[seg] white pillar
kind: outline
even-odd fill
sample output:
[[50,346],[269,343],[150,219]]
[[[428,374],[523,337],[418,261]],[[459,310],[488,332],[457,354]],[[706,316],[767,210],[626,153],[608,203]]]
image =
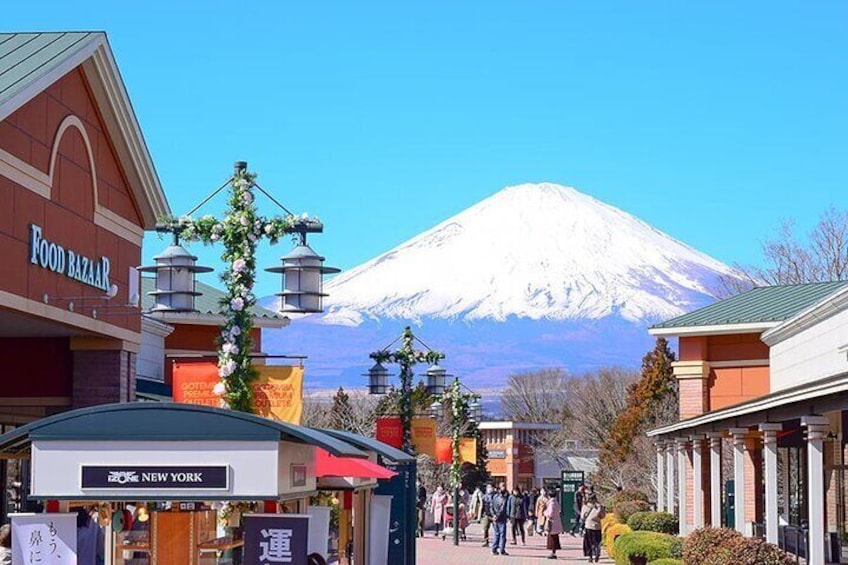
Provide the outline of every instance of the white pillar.
[[666,511],[673,513],[675,512],[675,464],[676,452],[673,441],[669,441],[666,447],[666,474],[665,478],[666,482]]
[[703,435],[691,435],[692,445],[693,485],[693,529],[698,529],[703,528],[705,524],[704,513],[704,495],[702,467]]
[[662,440],[658,440],[656,443],[657,479],[657,511],[666,511],[665,495],[666,493],[665,480],[665,445]]
[[823,443],[828,431],[829,420],[822,416],[804,416],[801,425],[807,428],[806,438],[807,442],[807,468],[808,490],[807,496],[809,529],[809,551],[807,565],[825,565],[825,517],[824,500],[825,496],[823,458]]
[[688,439],[679,437],[676,441],[677,455],[677,472],[678,494],[678,515],[680,536],[684,536],[688,534],[689,530],[687,512],[687,497],[686,468],[688,464],[687,449]]
[[710,526],[718,528],[722,526],[721,504],[722,496],[721,473],[721,464],[722,438],[723,434],[720,432],[711,432],[707,434],[709,439],[710,451],[710,502],[711,514]]
[[749,431],[747,428],[734,428],[728,431],[732,434],[733,442],[734,482],[734,498],[735,510],[734,515],[735,529],[742,534],[746,536],[745,511],[746,504],[745,489],[745,476],[744,469],[745,447],[745,438]]
[[782,430],[782,424],[776,423],[764,423],[759,426],[760,431],[763,432],[765,479],[765,516],[766,542],[774,544],[778,544],[778,476],[777,453],[777,433]]

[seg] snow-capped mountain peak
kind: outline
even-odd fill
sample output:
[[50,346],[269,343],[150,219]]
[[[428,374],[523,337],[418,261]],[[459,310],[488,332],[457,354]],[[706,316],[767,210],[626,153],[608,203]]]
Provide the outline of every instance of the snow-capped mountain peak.
[[634,216],[569,187],[549,183],[510,186],[380,256],[345,273],[327,283],[326,290],[330,295],[324,322],[356,326],[366,317],[417,320],[425,317],[468,320],[519,318],[559,320],[598,319],[613,315],[635,322],[680,315],[698,298],[707,298],[711,292],[705,283],[733,272],[730,268],[659,231]]

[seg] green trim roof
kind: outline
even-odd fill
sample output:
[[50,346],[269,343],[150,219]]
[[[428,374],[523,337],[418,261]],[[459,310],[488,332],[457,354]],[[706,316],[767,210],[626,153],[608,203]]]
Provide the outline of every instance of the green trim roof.
[[[203,294],[195,298],[195,307],[201,315],[220,315],[220,301],[226,296],[224,292],[214,287],[196,280],[196,290]],[[154,297],[147,294],[155,290],[155,279],[152,277],[142,277],[142,307],[143,311],[149,311],[155,306],[155,301]],[[280,320],[282,318],[272,311],[257,305],[254,308],[254,315],[257,318],[272,319]]]
[[347,442],[314,429],[277,421],[246,413],[203,406],[178,403],[153,403],[142,402],[108,404],[69,411],[35,421],[0,436],[0,453],[18,453],[27,449],[32,440],[53,441],[288,441],[318,446],[336,456],[364,458],[368,455]]
[[0,33],[0,106],[30,85],[44,77],[74,54],[85,48],[94,40],[106,38],[104,32],[42,32],[38,33]]
[[734,324],[748,324],[782,322],[848,285],[848,281],[836,281],[832,282],[758,287],[724,300],[656,325],[651,329],[668,329],[688,327],[712,326]]

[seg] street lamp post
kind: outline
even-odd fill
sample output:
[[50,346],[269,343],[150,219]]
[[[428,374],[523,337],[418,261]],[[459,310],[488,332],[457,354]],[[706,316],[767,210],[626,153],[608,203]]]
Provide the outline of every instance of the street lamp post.
[[450,477],[453,488],[454,527],[453,534],[454,545],[459,545],[459,517],[461,470],[461,438],[469,423],[479,423],[482,416],[482,410],[479,401],[479,395],[469,392],[463,392],[459,378],[455,378],[451,384],[442,394],[438,395],[436,400],[431,406],[431,412],[434,418],[439,418],[443,413],[445,404],[450,412],[450,425],[452,437],[452,460]]
[[[157,231],[173,234],[173,243],[164,253],[157,256],[155,265],[140,268],[140,272],[154,272],[157,276],[155,313],[194,311],[194,298],[200,294],[195,287],[195,273],[212,270],[195,264],[196,258],[181,247],[180,241],[199,241],[205,244],[223,243],[224,251],[221,257],[226,267],[221,277],[228,292],[220,307],[224,320],[218,340],[218,368],[221,381],[215,385],[214,391],[221,399],[222,407],[248,412],[253,410],[253,392],[250,383],[258,376],[251,360],[252,347],[253,311],[256,301],[253,289],[256,274],[255,253],[258,242],[266,238],[273,244],[285,235],[297,235],[297,248],[282,258],[282,266],[265,270],[283,275],[283,289],[281,293],[281,313],[315,313],[323,310],[322,276],[339,270],[322,265],[324,260],[306,244],[307,233],[323,233],[323,224],[316,218],[292,214],[257,183],[255,174],[248,171],[246,161],[235,162],[234,173],[229,179],[186,215],[178,218],[163,218],[157,225]],[[208,214],[194,220],[191,215],[228,186],[230,190],[228,204],[224,217],[220,219]],[[260,217],[255,202],[256,189],[285,212],[285,216]]]
[[[446,372],[437,362],[445,357],[443,353],[430,349],[426,344],[415,336],[409,327],[406,327],[401,335],[387,346],[368,355],[375,363],[368,372],[370,394],[386,394],[388,387],[388,372],[383,363],[394,363],[400,365],[399,377],[401,382],[399,402],[402,437],[402,450],[410,454],[415,454],[411,436],[411,426],[413,414],[411,394],[414,364],[426,363],[431,364],[427,371],[427,390],[432,394],[441,394],[444,390]],[[389,349],[400,341],[400,347],[393,351]],[[415,349],[416,341],[425,349]]]

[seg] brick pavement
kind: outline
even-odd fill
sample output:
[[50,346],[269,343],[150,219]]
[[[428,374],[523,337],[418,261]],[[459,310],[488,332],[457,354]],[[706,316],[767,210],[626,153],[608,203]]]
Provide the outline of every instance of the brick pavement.
[[[482,548],[482,528],[477,524],[471,524],[467,530],[468,540],[455,547],[450,536],[445,540],[434,537],[432,530],[417,540],[417,564],[422,565],[521,565],[551,563],[556,561],[545,559],[549,553],[545,548],[545,538],[541,536],[527,537],[527,546],[522,546],[519,539],[518,545],[512,545],[510,534],[506,548],[508,556],[493,555],[490,548]],[[587,563],[587,559],[582,555],[582,537],[573,537],[566,533],[559,536],[563,549],[557,552],[558,558],[557,563]],[[614,562],[603,554],[599,563],[611,564]]]

